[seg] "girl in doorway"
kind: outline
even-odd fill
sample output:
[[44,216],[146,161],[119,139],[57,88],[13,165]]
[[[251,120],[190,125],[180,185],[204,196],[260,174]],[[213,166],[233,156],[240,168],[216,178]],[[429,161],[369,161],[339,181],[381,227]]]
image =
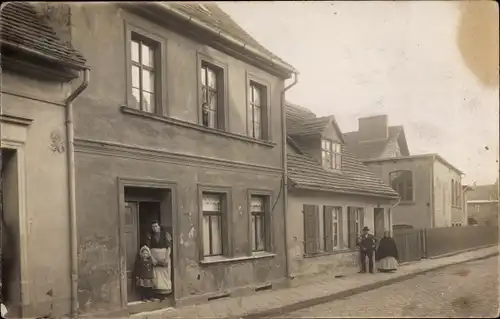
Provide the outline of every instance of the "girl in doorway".
[[152,300],[153,296],[154,278],[154,274],[153,267],[156,261],[152,258],[150,249],[146,246],[143,246],[140,250],[135,269],[136,277],[136,284],[142,299],[142,300],[146,302]]

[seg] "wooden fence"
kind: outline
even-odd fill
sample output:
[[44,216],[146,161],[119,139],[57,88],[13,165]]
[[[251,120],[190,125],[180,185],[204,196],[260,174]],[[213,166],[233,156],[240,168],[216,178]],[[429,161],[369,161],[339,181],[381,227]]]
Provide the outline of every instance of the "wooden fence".
[[408,229],[394,230],[393,235],[399,254],[400,262],[408,262],[417,261],[423,258],[428,258],[485,246],[498,244],[498,226],[465,226],[463,227],[452,227],[425,229]]
[[428,258],[464,250],[490,245],[498,244],[498,226],[466,226],[464,227],[452,227],[428,229],[424,230],[426,243],[425,256]]

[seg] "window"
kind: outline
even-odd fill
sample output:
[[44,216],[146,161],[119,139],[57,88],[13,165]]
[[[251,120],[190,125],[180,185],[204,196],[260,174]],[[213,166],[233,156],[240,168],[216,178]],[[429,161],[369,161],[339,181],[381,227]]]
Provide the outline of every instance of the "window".
[[364,208],[349,207],[348,210],[348,248],[352,249],[356,248],[357,244],[357,239],[361,234],[361,230],[363,225],[364,215]]
[[158,52],[159,44],[153,40],[143,37],[136,33],[132,33],[130,43],[131,90],[132,100],[131,107],[147,112],[152,113],[157,112],[157,101],[159,101],[157,92],[159,75],[161,69],[158,64]]
[[323,139],[322,142],[322,154],[323,166],[328,169],[332,169],[341,170],[341,144],[333,142],[332,141]]
[[268,137],[265,134],[265,128],[266,122],[264,117],[267,113],[266,109],[267,97],[267,91],[265,87],[251,80],[248,90],[248,102],[247,127],[248,135],[256,139],[263,139]]
[[219,256],[223,254],[223,223],[224,195],[208,193],[203,193],[202,205],[203,221],[203,247],[204,257],[211,256]]
[[319,206],[311,205],[304,205],[304,242],[305,254],[311,255],[323,252],[330,252],[342,248],[342,207],[323,206],[322,214],[319,213]]
[[456,185],[454,179],[452,179],[451,182],[451,204],[452,206],[456,206],[456,197],[455,193],[456,189]]
[[390,184],[393,189],[398,192],[401,198],[401,201],[414,201],[413,190],[413,175],[411,171],[405,171],[404,170],[400,171],[390,172]]
[[200,83],[201,85],[201,103],[202,125],[206,127],[218,129],[224,129],[225,125],[224,108],[224,93],[225,89],[224,82],[224,69],[220,67],[202,60],[201,65]]
[[265,217],[265,213],[266,209],[265,204],[265,199],[261,196],[252,196],[250,204],[251,213],[252,235],[252,251],[264,251],[266,248],[265,223],[266,225]]

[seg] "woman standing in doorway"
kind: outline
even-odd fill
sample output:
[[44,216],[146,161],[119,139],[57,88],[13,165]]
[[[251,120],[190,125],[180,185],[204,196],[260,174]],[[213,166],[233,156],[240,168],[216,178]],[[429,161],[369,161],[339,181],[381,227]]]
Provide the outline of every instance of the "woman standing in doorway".
[[149,234],[147,246],[151,249],[151,254],[156,263],[153,269],[154,271],[154,277],[153,281],[154,285],[154,290],[158,297],[163,300],[172,291],[171,274],[171,264],[170,259],[172,238],[170,234],[160,227],[158,221],[152,221],[152,232]]
[[376,256],[377,266],[379,272],[395,272],[398,268],[398,261],[399,257],[397,248],[394,239],[390,235],[388,231],[384,231],[384,237],[380,240],[379,246],[376,252]]

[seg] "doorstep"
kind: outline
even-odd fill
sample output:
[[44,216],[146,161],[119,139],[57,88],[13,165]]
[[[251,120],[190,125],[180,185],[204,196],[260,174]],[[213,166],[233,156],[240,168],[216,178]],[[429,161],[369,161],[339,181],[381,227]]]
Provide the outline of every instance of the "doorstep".
[[356,294],[415,277],[421,274],[449,266],[475,260],[485,259],[499,254],[497,245],[437,259],[427,259],[401,266],[396,273],[354,274],[339,278],[332,278],[307,285],[303,285],[291,288],[262,292],[247,296],[214,301],[202,304],[133,315],[131,318],[143,319],[184,318],[243,318],[247,319],[281,315],[297,310]]

